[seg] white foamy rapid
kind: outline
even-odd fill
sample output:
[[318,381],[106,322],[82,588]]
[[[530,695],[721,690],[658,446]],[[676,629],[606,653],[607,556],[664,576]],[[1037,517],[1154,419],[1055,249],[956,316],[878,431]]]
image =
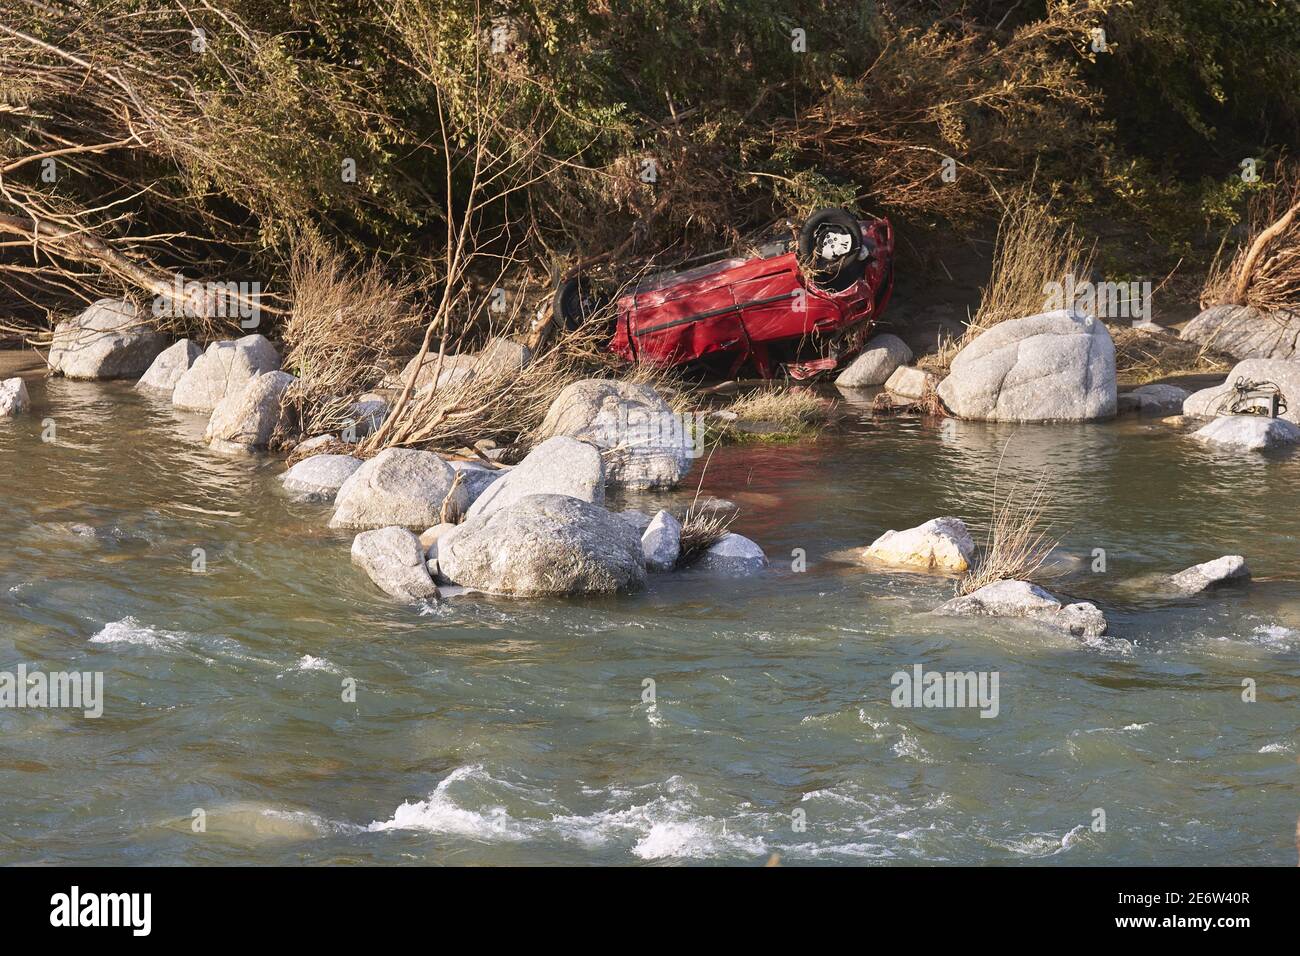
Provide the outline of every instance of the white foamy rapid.
[[191,636],[183,632],[176,632],[159,629],[143,624],[133,617],[129,616],[118,621],[107,623],[95,634],[88,641],[93,644],[120,645],[136,645],[156,648],[173,647],[184,645]]
[[[489,841],[562,840],[588,849],[622,845],[633,857],[643,860],[731,858],[761,858],[767,851],[764,841],[729,828],[727,821],[698,812],[699,791],[676,776],[660,785],[592,792],[612,805],[588,814],[557,814],[548,810],[554,802],[538,790],[492,777],[481,764],[459,767],[438,784],[427,800],[402,803],[389,820],[372,822],[368,827],[371,832],[412,829]],[[737,824],[745,826],[747,817],[737,816]],[[502,805],[511,802],[514,813]]]

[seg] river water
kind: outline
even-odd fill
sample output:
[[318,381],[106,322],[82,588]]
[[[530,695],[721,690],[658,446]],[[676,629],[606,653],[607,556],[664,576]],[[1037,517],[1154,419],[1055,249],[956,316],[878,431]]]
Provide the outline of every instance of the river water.
[[[1300,459],[1214,454],[1156,421],[1020,427],[853,416],[845,429],[799,445],[727,447],[713,455],[702,488],[742,506],[736,529],[760,542],[774,563],[764,575],[736,581],[689,573],[654,578],[645,594],[594,599],[517,601],[462,597],[415,609],[385,599],[349,561],[349,535],[327,530],[328,507],[290,503],[278,490],[279,462],[220,459],[199,444],[204,420],[139,396],[124,384],[31,381],[34,411],[0,428],[0,670],[103,672],[103,716],[62,709],[0,709],[0,863],[762,864],[775,852],[785,864],[1296,864],[1298,716],[1300,712]],[[1001,458],[1001,479],[1050,471],[1057,492],[1048,510],[1076,569],[1051,587],[1104,607],[1111,633],[1089,643],[1021,623],[940,618],[926,613],[952,594],[946,578],[871,572],[828,556],[943,513],[982,522]],[[926,670],[998,672],[999,711],[891,707],[892,675],[919,664]],[[1245,553],[1256,576],[1249,586],[1168,603],[1132,585],[1141,575],[1178,569],[1226,553]],[[1243,679],[1255,682],[1256,701],[1243,702]],[[626,501],[647,510],[671,496]]]

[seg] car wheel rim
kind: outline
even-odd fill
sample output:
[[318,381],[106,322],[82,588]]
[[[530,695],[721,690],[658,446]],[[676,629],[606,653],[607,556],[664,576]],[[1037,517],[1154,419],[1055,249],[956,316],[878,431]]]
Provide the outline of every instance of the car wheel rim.
[[815,234],[814,251],[817,258],[828,263],[837,263],[843,260],[853,252],[853,235],[845,228],[834,225],[827,225],[818,229]]

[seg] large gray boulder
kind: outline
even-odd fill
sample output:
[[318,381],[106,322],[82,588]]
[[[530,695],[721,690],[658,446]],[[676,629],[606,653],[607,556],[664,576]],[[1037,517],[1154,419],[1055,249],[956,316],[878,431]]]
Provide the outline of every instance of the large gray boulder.
[[360,533],[354,539],[351,549],[352,562],[362,568],[379,588],[391,596],[410,601],[419,601],[439,597],[439,592],[425,565],[424,550],[416,536],[406,528],[386,527]]
[[203,439],[215,450],[227,454],[249,453],[266,448],[284,417],[284,395],[297,379],[284,371],[274,371],[261,374],[248,381],[241,391],[229,394],[218,403],[211,416]]
[[179,378],[173,392],[172,402],[177,408],[210,413],[224,397],[241,392],[250,380],[262,373],[279,370],[280,358],[273,345],[261,334],[252,334],[236,340],[213,342]]
[[466,514],[467,520],[492,513],[531,495],[566,495],[599,505],[604,503],[605,472],[600,453],[591,445],[566,436],[559,436],[548,439],[535,447],[520,463],[497,479],[481,492]]
[[30,399],[23,378],[15,377],[0,382],[0,417],[14,417],[27,411],[30,407]]
[[1226,555],[1214,560],[1193,566],[1169,577],[1167,583],[1169,588],[1185,595],[1191,595],[1232,583],[1240,583],[1250,579],[1251,575],[1244,557],[1239,555]]
[[297,462],[281,478],[282,485],[289,494],[302,500],[317,502],[333,502],[340,487],[363,464],[362,460],[349,455],[333,454],[318,454]]
[[1183,403],[1183,415],[1209,417],[1234,414],[1231,409],[1235,396],[1235,385],[1239,380],[1248,383],[1270,382],[1278,386],[1288,406],[1281,416],[1294,424],[1300,424],[1300,361],[1273,359],[1250,359],[1238,363],[1231,371],[1223,384],[1192,393]]
[[1093,604],[1086,602],[1065,604],[1043,588],[1026,581],[1002,580],[985,586],[970,594],[952,599],[936,609],[935,614],[951,616],[983,616],[1028,618],[1068,632],[1077,637],[1094,637],[1105,633],[1107,623],[1101,611]]
[[733,575],[748,575],[762,570],[767,564],[766,556],[760,547],[750,539],[736,533],[729,532],[707,549],[691,564],[692,568],[713,573]]
[[194,342],[189,339],[181,339],[158,354],[152,363],[137,383],[136,388],[142,391],[170,397],[183,374],[191,368],[193,364],[202,353],[202,349]]
[[1221,305],[1206,309],[1190,321],[1179,334],[1183,338],[1219,350],[1239,359],[1300,359],[1300,309],[1261,310],[1251,306]]
[[1215,418],[1190,436],[1201,442],[1231,450],[1246,451],[1261,451],[1289,446],[1300,442],[1300,427],[1282,419],[1274,419],[1259,415],[1234,415]]
[[454,521],[464,512],[467,499],[463,485],[453,491],[454,471],[444,460],[432,452],[390,447],[364,463],[339,488],[335,498],[335,512],[329,524],[336,528],[362,529],[396,526],[420,531],[442,521],[443,503],[448,500],[448,518]]
[[143,322],[134,303],[111,299],[99,299],[74,319],[55,325],[48,361],[52,370],[72,379],[105,379],[136,378],[146,371],[157,355],[167,347],[168,338]]
[[876,336],[866,343],[861,354],[848,365],[834,381],[837,386],[849,388],[878,386],[884,384],[897,369],[911,361],[913,356],[912,351],[904,341],[893,334],[885,333]]
[[968,419],[1024,422],[1047,421],[1086,421],[1112,417],[1118,409],[1114,345],[1104,324],[1075,310],[1058,310],[1024,318],[1004,321],[981,333],[953,359],[949,376],[938,386],[938,395],[953,415]]
[[627,509],[616,513],[616,516],[632,525],[639,535],[643,535],[649,526],[652,520],[651,516],[637,509]]
[[605,462],[605,479],[612,485],[636,489],[674,487],[690,470],[698,436],[689,433],[685,418],[677,414],[651,386],[614,380],[589,379],[571,383],[553,401],[538,431],[538,438],[566,435],[592,445],[600,450]]
[[438,541],[438,573],[458,585],[494,594],[527,596],[564,595],[631,590],[645,585],[646,570],[640,538],[628,523],[601,507],[567,495],[532,494],[491,512],[473,517]]

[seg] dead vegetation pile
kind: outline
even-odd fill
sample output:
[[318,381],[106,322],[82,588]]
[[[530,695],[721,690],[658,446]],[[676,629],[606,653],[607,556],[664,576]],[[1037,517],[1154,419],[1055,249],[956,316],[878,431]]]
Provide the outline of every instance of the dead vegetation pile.
[[1236,363],[1228,354],[1196,342],[1180,338],[1176,333],[1117,325],[1107,327],[1115,345],[1117,378],[1121,384],[1141,385],[1178,375],[1226,372]]

